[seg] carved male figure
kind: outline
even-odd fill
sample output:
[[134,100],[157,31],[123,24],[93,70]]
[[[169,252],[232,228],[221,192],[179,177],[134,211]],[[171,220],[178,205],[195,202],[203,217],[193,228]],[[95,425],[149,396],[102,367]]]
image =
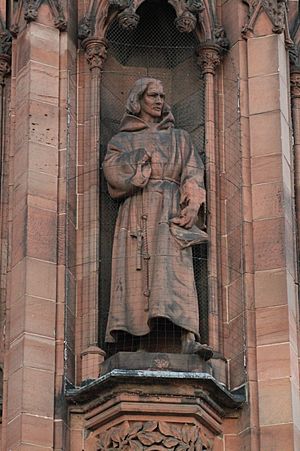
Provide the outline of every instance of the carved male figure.
[[106,342],[115,342],[119,331],[123,331],[135,336],[143,337],[150,333],[156,318],[164,318],[179,327],[181,331],[182,353],[202,353],[210,350],[207,346],[200,343],[198,302],[195,288],[191,245],[206,239],[206,234],[197,228],[196,223],[200,206],[205,203],[206,195],[203,178],[204,174],[203,164],[198,153],[194,148],[187,132],[174,128],[174,119],[169,106],[165,101],[165,94],[161,81],[150,78],[142,78],[135,83],[128,97],[125,114],[120,127],[120,132],[110,141],[103,167],[111,197],[122,200],[116,224],[113,249],[111,295],[111,300],[106,335]]

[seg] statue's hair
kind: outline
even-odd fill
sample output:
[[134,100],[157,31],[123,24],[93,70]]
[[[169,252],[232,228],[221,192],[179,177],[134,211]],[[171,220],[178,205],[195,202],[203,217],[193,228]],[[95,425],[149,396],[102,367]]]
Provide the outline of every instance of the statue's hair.
[[[138,116],[141,110],[141,106],[140,101],[144,94],[147,88],[150,83],[160,83],[162,86],[162,82],[160,80],[148,77],[144,77],[137,80],[134,84],[131,90],[127,99],[126,108],[126,112],[133,115]],[[162,117],[171,110],[169,106],[165,101],[163,106]]]

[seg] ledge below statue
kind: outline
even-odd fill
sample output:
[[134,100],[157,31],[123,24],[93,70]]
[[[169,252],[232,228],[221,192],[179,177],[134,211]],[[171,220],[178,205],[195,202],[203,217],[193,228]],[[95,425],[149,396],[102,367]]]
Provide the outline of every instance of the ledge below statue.
[[[211,449],[209,444],[222,435],[223,427],[223,419],[227,416],[239,416],[239,408],[245,400],[244,393],[233,394],[212,375],[212,365],[202,360],[197,356],[181,354],[146,353],[142,352],[126,353],[121,352],[111,357],[105,361],[99,378],[80,387],[69,389],[66,394],[69,404],[69,412],[71,420],[71,442],[73,451],[77,451],[76,433],[80,430],[85,439],[84,450],[113,449],[121,449],[117,443],[113,443],[113,438],[124,434],[124,440],[131,441],[132,449],[154,449],[143,445],[143,440],[154,440],[153,444],[159,449],[165,449],[161,443],[171,443],[171,431],[179,431],[176,440],[184,446],[184,437],[187,433],[206,443],[202,449]],[[130,431],[135,431],[136,437],[132,440]],[[78,446],[78,451],[83,449]],[[138,442],[140,436],[141,443]]]

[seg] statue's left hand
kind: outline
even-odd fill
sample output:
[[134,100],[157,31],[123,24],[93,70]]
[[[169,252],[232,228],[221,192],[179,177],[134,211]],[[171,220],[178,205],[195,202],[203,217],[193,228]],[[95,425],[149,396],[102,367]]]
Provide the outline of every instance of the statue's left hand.
[[187,205],[186,207],[182,209],[179,217],[176,217],[172,219],[173,223],[178,225],[187,229],[190,229],[196,222],[198,217],[198,213],[199,209],[192,205]]

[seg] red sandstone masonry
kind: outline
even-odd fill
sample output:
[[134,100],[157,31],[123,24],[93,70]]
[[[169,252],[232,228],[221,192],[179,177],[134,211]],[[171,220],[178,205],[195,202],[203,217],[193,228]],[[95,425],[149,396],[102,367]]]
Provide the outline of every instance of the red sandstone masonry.
[[[27,449],[36,445],[37,449],[52,446],[54,406],[55,338],[56,264],[57,220],[57,168],[59,75],[58,71],[59,31],[36,23],[31,23],[18,36],[15,48],[17,56],[15,69],[16,81],[16,156],[14,166],[14,175],[13,232],[11,245],[12,267],[10,309],[7,310],[8,320],[11,326],[7,344],[8,351],[7,372],[9,376],[7,384],[9,404],[4,406],[8,422],[3,424],[6,429],[6,440],[3,444],[4,449]],[[48,8],[44,8],[40,15],[48,14]],[[44,47],[48,49],[46,62]]]

